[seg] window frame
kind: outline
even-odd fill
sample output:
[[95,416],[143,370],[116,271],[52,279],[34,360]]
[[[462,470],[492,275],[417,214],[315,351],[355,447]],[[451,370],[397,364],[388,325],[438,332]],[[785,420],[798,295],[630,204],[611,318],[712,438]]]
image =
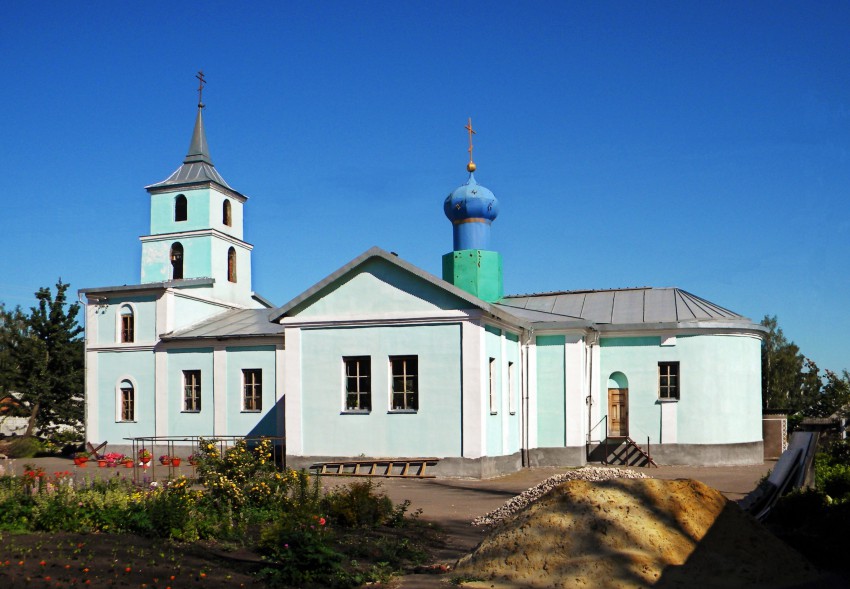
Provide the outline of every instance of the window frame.
[[123,302],[118,309],[118,339],[120,343],[135,343],[135,318],[136,312],[132,305]]
[[237,257],[235,248],[232,246],[228,248],[227,255],[227,278],[228,282],[233,283],[237,283]]
[[[369,414],[372,410],[372,383],[371,356],[344,356],[342,369],[343,413],[356,414]],[[358,387],[353,391],[348,388],[352,378]],[[352,395],[356,397],[357,401],[356,406],[350,405],[349,400]],[[349,374],[349,366],[357,366],[356,374]],[[364,381],[366,385],[365,389],[360,386]],[[365,408],[363,401],[364,397],[366,399]],[[362,369],[365,364],[365,375]]]
[[232,206],[230,200],[226,198],[223,200],[222,211],[222,221],[223,225],[228,227],[232,227]]
[[[242,368],[242,380],[241,411],[247,413],[258,413],[262,412],[263,391],[262,390],[262,376],[263,370],[260,368]],[[253,377],[249,381],[249,376]],[[254,406],[249,408],[249,404]],[[251,394],[249,396],[249,389]]]
[[[115,389],[115,398],[116,402],[115,411],[115,419],[116,423],[137,423],[137,406],[136,393],[137,387],[135,381],[127,375],[118,379]],[[129,395],[125,394],[129,391]]]
[[200,413],[202,408],[202,371],[198,369],[182,370],[183,382],[183,386],[182,413]]
[[662,402],[676,402],[680,400],[681,396],[681,367],[679,361],[658,361],[658,400]]
[[[389,357],[388,367],[389,371],[390,413],[417,413],[420,407],[419,400],[419,370],[418,355],[394,355]],[[400,391],[396,390],[396,378],[401,378],[404,383],[404,389]],[[396,405],[396,395],[402,395],[403,402],[401,407]],[[397,374],[396,369],[396,363],[403,363],[403,368],[401,372]],[[413,385],[412,390],[407,389],[408,379],[412,379]],[[408,365],[413,362],[413,372],[408,372]]]

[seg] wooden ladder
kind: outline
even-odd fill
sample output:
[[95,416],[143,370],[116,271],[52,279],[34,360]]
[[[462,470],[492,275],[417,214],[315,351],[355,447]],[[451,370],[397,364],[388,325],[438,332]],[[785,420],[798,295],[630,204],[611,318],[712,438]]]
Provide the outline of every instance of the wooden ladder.
[[427,465],[435,465],[440,458],[415,458],[379,459],[361,459],[321,462],[312,464],[309,469],[320,476],[345,476],[362,477],[366,476],[379,477],[436,478],[435,475],[426,474]]

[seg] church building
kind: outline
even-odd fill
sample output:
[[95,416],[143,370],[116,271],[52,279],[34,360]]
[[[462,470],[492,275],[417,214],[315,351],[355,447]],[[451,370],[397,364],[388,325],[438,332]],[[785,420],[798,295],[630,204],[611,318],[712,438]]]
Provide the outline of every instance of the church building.
[[132,437],[286,436],[287,464],[296,467],[353,457],[440,458],[434,470],[438,475],[488,477],[530,466],[576,466],[600,459],[606,440],[616,446],[627,439],[658,463],[704,465],[761,463],[762,449],[760,349],[764,329],[745,317],[678,288],[639,288],[504,295],[501,254],[490,248],[490,234],[499,211],[496,196],[475,179],[471,137],[467,179],[442,202],[453,232],[453,250],[443,255],[440,278],[377,246],[357,256],[278,308],[251,289],[251,247],[242,234],[248,199],[225,182],[210,159],[200,101],[189,151],[181,166],[165,180],[146,187],[150,197],[150,231],[142,238],[140,284],[82,289],[86,304],[86,438],[129,452]]

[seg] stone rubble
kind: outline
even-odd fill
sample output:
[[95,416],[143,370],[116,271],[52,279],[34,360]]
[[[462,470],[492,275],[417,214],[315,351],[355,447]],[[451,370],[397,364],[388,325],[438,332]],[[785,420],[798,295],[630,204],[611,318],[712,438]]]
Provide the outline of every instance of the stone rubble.
[[509,500],[502,506],[473,520],[471,525],[493,527],[542,497],[552,489],[563,482],[578,480],[593,482],[622,478],[629,479],[643,479],[652,478],[640,472],[620,468],[588,466],[550,477]]

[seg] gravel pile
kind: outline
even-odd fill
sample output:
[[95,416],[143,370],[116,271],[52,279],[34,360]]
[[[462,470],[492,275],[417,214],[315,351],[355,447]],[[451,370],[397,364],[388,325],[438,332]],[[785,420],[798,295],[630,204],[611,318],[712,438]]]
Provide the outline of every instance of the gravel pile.
[[611,467],[601,467],[589,466],[553,476],[513,498],[497,509],[479,517],[472,521],[472,525],[479,526],[494,526],[521,510],[533,502],[539,499],[555,487],[564,482],[578,480],[592,482],[596,482],[614,479],[642,479],[651,478],[642,473],[630,470]]
[[671,589],[772,589],[791,586],[824,587],[823,580],[810,564],[719,492],[695,480],[620,479],[596,481],[570,480],[562,483],[491,530],[475,550],[458,561],[454,571],[459,577],[478,580],[462,583],[471,589],[645,589],[649,587]]

